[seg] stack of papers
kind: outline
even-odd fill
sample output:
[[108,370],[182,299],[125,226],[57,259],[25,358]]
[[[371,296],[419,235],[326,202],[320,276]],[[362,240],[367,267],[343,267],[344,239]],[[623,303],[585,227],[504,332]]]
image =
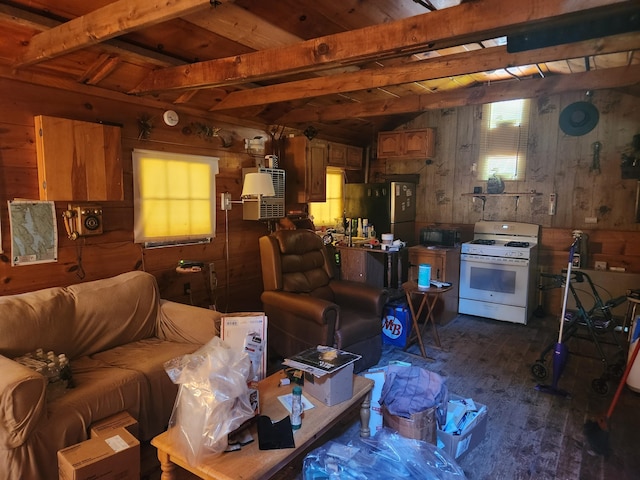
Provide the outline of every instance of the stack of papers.
[[356,361],[362,357],[359,355],[326,346],[317,346],[317,347],[309,349],[284,360],[284,364],[311,374],[317,377],[320,377],[326,374],[334,372]]
[[462,433],[465,429],[477,415],[486,409],[486,406],[482,406],[479,410],[476,406],[473,400],[469,398],[465,398],[463,399],[450,399],[447,406],[447,419],[443,431],[451,434],[458,435]]

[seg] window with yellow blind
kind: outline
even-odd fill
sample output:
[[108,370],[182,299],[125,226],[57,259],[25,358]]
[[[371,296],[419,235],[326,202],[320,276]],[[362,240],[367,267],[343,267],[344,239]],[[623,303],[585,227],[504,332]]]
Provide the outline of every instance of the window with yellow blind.
[[478,167],[478,179],[485,180],[496,173],[502,180],[524,180],[525,176],[526,159],[529,123],[529,99],[518,99],[509,101],[497,102],[483,105]]
[[210,242],[215,235],[215,176],[218,172],[218,159],[213,157],[134,149],[133,154],[134,198],[134,242],[143,244],[147,247],[155,247]]
[[343,190],[344,180],[344,173],[342,169],[333,167],[327,167],[326,178],[326,202],[309,202],[309,214],[313,219],[315,227],[334,227],[342,221],[344,206]]

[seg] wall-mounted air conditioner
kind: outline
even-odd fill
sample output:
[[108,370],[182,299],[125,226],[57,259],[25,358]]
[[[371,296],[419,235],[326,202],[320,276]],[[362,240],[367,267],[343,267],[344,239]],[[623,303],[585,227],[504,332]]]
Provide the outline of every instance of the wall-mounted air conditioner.
[[259,201],[247,201],[243,202],[243,220],[264,220],[277,219],[285,217],[285,171],[282,169],[261,167],[243,168],[243,178],[248,173],[269,173],[272,177],[275,194],[275,197],[261,197]]

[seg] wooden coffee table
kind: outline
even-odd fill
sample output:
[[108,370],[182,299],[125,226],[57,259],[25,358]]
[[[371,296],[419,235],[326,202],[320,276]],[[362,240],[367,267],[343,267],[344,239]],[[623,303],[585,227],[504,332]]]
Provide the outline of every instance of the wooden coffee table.
[[[185,458],[178,443],[172,440],[172,436],[165,432],[155,437],[150,443],[157,448],[162,471],[161,480],[174,480],[177,472],[176,465],[203,479],[227,480],[268,479],[300,455],[317,440],[360,404],[361,437],[369,437],[370,399],[373,381],[360,376],[354,376],[353,395],[351,399],[336,405],[329,407],[307,393],[305,397],[314,404],[314,408],[304,412],[302,427],[294,433],[295,448],[272,450],[260,450],[258,446],[257,428],[255,422],[250,428],[254,441],[237,451],[223,453],[208,460],[205,465],[191,466]],[[291,392],[292,386],[279,387],[280,378],[284,378],[283,372],[277,372],[259,383],[261,414],[269,416],[274,421],[278,421],[287,416],[288,412],[277,397]]]

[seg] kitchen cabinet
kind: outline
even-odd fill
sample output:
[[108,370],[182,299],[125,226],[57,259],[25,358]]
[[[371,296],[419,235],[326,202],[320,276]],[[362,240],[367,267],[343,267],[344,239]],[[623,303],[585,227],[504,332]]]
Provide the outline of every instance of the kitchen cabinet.
[[367,282],[367,253],[364,248],[339,247],[338,250],[340,253],[340,278],[343,280],[347,280],[363,282]]
[[404,158],[408,159],[423,158],[432,158],[435,154],[435,129],[427,128],[428,129],[410,130],[403,130],[378,133],[377,158]]
[[349,170],[359,170],[362,168],[363,154],[363,148],[333,142],[329,142],[328,147],[328,165],[343,168]]
[[35,117],[37,162],[40,200],[59,201],[120,201],[124,199],[121,136],[121,127],[115,126],[39,115]]
[[305,136],[286,138],[283,164],[286,174],[286,205],[313,202],[326,202],[326,169],[328,158],[328,143],[320,140],[308,140]]
[[381,288],[387,288],[392,296],[399,290],[401,284],[408,279],[408,263],[407,248],[392,252],[372,248],[356,246],[351,247],[345,246],[336,246],[337,250],[340,254],[340,279],[363,282]]
[[451,283],[453,288],[445,293],[439,296],[435,309],[435,317],[438,323],[445,324],[454,319],[458,313],[458,307],[460,267],[460,247],[446,248],[430,248],[422,246],[413,246],[408,248],[409,252],[409,279],[417,282],[418,274],[418,266],[421,264],[431,264],[431,279]]

